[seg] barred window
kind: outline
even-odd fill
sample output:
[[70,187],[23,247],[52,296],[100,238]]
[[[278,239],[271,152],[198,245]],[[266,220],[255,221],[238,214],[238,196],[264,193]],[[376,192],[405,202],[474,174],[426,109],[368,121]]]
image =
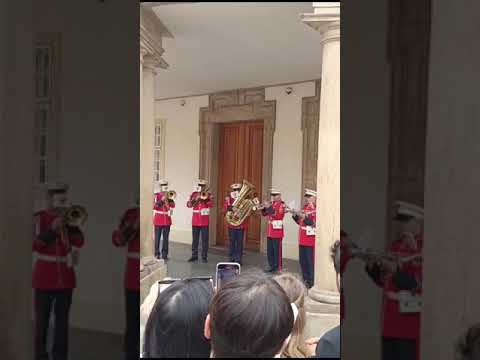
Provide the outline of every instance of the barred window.
[[154,175],[154,181],[156,182],[160,180],[163,175],[163,170],[164,148],[164,128],[162,120],[156,120],[154,128],[154,165],[153,169]]
[[56,107],[58,103],[58,88],[57,79],[59,38],[58,34],[39,34],[36,45],[35,52],[35,142],[35,170],[34,172],[36,184],[41,185],[47,182],[56,175],[56,168],[55,163],[57,140],[57,115]]

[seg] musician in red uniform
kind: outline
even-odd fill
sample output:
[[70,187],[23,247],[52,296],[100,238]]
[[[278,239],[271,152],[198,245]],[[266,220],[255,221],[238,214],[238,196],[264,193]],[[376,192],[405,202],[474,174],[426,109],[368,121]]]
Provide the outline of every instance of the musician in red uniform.
[[[198,248],[200,235],[202,240],[202,251],[201,256],[204,263],[208,263],[209,223],[209,216],[210,210],[213,206],[213,197],[211,193],[207,191],[207,184],[205,180],[199,180],[198,185],[191,194],[186,206],[193,209],[192,218],[192,255],[188,262],[198,261]],[[202,193],[206,194],[206,198],[202,198]]]
[[[372,261],[366,264],[366,271],[378,287],[383,288],[382,333],[382,360],[414,360],[419,358],[420,314],[420,301],[422,282],[422,265],[420,259],[394,263],[383,261]],[[397,210],[395,220],[403,222],[403,233],[399,240],[394,241],[389,248],[389,252],[404,257],[410,257],[410,255],[421,255],[423,228],[422,230],[423,209],[419,208],[414,205],[402,202],[397,202]]]
[[73,264],[74,257],[72,253],[82,247],[84,243],[84,237],[80,228],[65,223],[63,213],[67,203],[67,197],[68,185],[61,183],[53,183],[48,186],[48,207],[34,214],[33,258],[34,260],[32,282],[34,290],[35,314],[35,359],[40,360],[49,358],[46,342],[50,316],[53,308],[55,321],[54,342],[52,351],[52,359],[67,359],[68,353],[68,341],[69,315],[73,291],[76,286],[76,279]]
[[159,182],[160,190],[154,194],[154,201],[153,210],[154,216],[153,221],[154,225],[155,247],[155,257],[158,259],[162,258],[166,261],[168,261],[169,242],[169,235],[172,222],[171,218],[175,204],[174,200],[167,197],[168,187],[168,180],[162,180]]
[[262,208],[262,215],[267,217],[268,221],[267,230],[267,250],[268,268],[264,271],[269,272],[277,272],[281,270],[282,266],[282,240],[284,236],[284,228],[283,221],[286,210],[286,206],[281,197],[281,192],[275,188],[270,190],[271,199],[270,203],[266,205]]
[[140,234],[139,225],[140,217],[139,198],[137,197],[132,207],[126,210],[121,219],[118,228],[112,233],[112,242],[114,246],[127,248],[126,255],[126,266],[124,276],[125,298],[125,305],[126,327],[124,339],[125,357],[127,360],[138,359],[139,353],[139,345],[140,341],[139,334],[140,318],[139,314],[140,304],[139,280],[140,274]]
[[316,222],[316,192],[312,190],[306,189],[304,194],[305,204],[300,212],[295,212],[292,216],[294,220],[299,226],[299,259],[302,271],[303,280],[308,288],[313,287],[314,281],[314,270]]
[[[247,218],[243,223],[237,226],[232,225],[228,223],[229,239],[229,260],[232,262],[236,262],[242,264],[243,249],[245,232],[247,225]],[[238,183],[230,185],[231,189],[230,195],[226,197],[224,202],[223,209],[225,213],[232,210],[232,206],[235,200],[238,196],[241,189],[242,185]]]

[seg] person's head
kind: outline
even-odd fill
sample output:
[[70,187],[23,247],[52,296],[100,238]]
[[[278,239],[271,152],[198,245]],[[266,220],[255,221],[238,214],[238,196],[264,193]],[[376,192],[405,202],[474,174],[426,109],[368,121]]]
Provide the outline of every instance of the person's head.
[[68,196],[68,185],[64,183],[55,182],[48,185],[47,189],[48,195],[48,203],[49,207],[55,207],[53,208],[64,207],[67,205]]
[[312,190],[308,189],[305,189],[304,195],[305,203],[310,205],[314,205],[316,202],[316,192]]
[[274,277],[274,280],[280,285],[287,295],[291,303],[295,304],[299,312],[293,328],[291,339],[286,347],[282,352],[282,356],[292,358],[303,358],[309,356],[305,345],[304,328],[305,330],[306,321],[305,300],[307,293],[307,289],[302,281],[296,275],[289,273],[283,273]]
[[204,323],[213,294],[213,287],[210,281],[192,279],[174,282],[159,294],[145,327],[143,350],[144,357],[158,358],[179,357],[189,358],[202,357],[210,357],[210,343],[204,336]]
[[254,358],[261,357],[272,358],[281,353],[288,340],[294,324],[294,313],[288,297],[278,283],[264,274],[251,272],[241,274],[233,281],[228,282],[217,291],[211,304],[209,314],[205,323],[205,337],[211,339],[212,352],[214,357],[235,357]]
[[[336,271],[336,280],[337,288],[340,292],[340,287],[341,287],[340,283],[341,279],[340,276],[341,270],[340,272],[341,264],[341,252],[340,241],[337,240],[331,247],[330,250],[330,254],[334,267],[335,273]],[[346,237],[346,232],[345,235]]]
[[457,354],[459,360],[480,360],[480,322],[470,327],[461,337],[457,344]]
[[200,179],[197,184],[199,189],[201,190],[199,191],[203,191],[207,188],[207,184],[206,180]]
[[271,199],[272,202],[277,201],[281,201],[282,197],[281,196],[281,192],[279,190],[275,189],[271,189],[270,191]]

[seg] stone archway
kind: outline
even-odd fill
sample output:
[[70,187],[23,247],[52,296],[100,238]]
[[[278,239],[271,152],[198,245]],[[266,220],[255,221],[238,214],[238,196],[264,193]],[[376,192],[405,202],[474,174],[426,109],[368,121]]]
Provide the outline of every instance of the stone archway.
[[[265,87],[241,89],[216,93],[209,96],[209,106],[200,109],[199,130],[200,141],[199,172],[199,177],[206,179],[215,198],[218,196],[217,178],[218,172],[218,124],[232,122],[256,120],[263,120],[264,124],[262,184],[261,195],[263,199],[267,198],[268,190],[272,183],[273,141],[273,135],[275,130],[276,106],[276,101],[265,101]],[[261,253],[266,251],[266,223],[262,219],[260,245]],[[217,220],[217,209],[213,208],[210,225],[210,234],[216,234]],[[216,236],[210,236],[210,244],[216,244]]]

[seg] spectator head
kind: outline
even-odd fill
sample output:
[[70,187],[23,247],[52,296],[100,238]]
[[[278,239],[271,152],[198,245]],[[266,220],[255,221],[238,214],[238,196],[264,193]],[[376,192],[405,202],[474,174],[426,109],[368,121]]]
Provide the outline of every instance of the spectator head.
[[226,283],[215,295],[211,304],[209,314],[205,322],[205,337],[211,340],[213,357],[272,358],[281,353],[288,342],[294,323],[294,313],[288,297],[277,282],[263,274],[249,272],[239,276],[233,281]]
[[293,358],[305,358],[310,356],[305,345],[304,331],[306,323],[305,298],[307,294],[307,290],[304,284],[296,275],[289,273],[282,273],[282,274],[275,276],[274,279],[282,288],[288,296],[290,303],[295,304],[298,310],[298,316],[294,324],[291,338],[288,344],[282,353],[282,357]]
[[457,349],[458,359],[463,360],[480,360],[480,322],[470,327],[460,339],[457,345]]
[[210,342],[204,337],[203,326],[213,294],[212,282],[196,279],[176,281],[159,294],[146,324],[144,337],[143,356],[150,358],[168,358],[172,357],[195,358],[210,357]]
[[336,274],[336,278],[337,288],[340,292],[340,277],[341,257],[341,252],[340,241],[338,240],[331,246],[330,250],[330,254],[334,267]]

